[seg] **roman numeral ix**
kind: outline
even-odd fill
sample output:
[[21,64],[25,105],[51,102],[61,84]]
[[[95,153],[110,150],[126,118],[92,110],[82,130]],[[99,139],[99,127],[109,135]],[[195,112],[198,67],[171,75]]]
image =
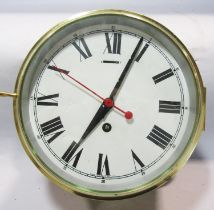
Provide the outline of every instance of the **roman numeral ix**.
[[86,59],[92,56],[92,55],[84,39],[85,38],[81,38],[79,41],[79,45],[75,42],[72,43],[73,45],[78,51],[83,58],[84,56],[84,59]]
[[59,96],[59,94],[51,94],[53,95],[42,96],[37,98],[37,105],[46,106],[58,106],[58,102],[53,98],[58,98]]
[[103,154],[100,153],[98,159],[97,174],[98,175],[103,175],[103,171],[105,168],[105,173],[106,175],[110,175],[110,172],[108,159],[107,154],[104,161],[104,164],[103,161]]
[[173,69],[169,69],[165,71],[153,77],[152,77],[154,81],[155,85],[156,84],[174,75],[173,71],[171,70]]
[[[113,34],[110,38],[109,33],[106,32],[105,35],[106,41],[108,52],[108,53],[119,54],[121,53],[121,40],[122,34],[118,33],[113,33]],[[113,40],[111,44],[111,41],[113,35]]]
[[159,127],[155,125],[154,126],[152,130],[148,136],[147,135],[147,139],[148,139],[155,144],[161,148],[164,149],[167,147],[171,140],[172,140],[173,136],[168,133]]
[[59,130],[64,127],[63,126],[61,122],[60,117],[57,117],[44,123],[40,125],[42,132],[44,136],[52,135],[50,139],[47,140],[48,143],[50,143],[54,140],[66,130],[63,130],[59,131]]
[[180,114],[181,102],[177,101],[167,101],[159,100],[159,112],[168,113]]

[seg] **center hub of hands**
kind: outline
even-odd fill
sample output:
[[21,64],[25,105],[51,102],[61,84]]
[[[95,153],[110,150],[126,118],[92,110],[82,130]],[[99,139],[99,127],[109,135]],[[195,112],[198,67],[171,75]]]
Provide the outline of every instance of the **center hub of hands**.
[[110,108],[114,106],[114,103],[112,99],[108,98],[107,97],[104,101],[104,105],[109,108]]

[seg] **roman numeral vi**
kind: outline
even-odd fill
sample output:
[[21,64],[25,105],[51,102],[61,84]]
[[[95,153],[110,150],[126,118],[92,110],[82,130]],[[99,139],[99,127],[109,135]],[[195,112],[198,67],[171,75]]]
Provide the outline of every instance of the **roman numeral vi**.
[[104,163],[103,162],[103,154],[100,153],[99,155],[98,162],[97,171],[97,175],[103,175],[103,171],[105,168],[105,171],[106,175],[110,175],[110,172],[108,159],[107,154],[105,158]]

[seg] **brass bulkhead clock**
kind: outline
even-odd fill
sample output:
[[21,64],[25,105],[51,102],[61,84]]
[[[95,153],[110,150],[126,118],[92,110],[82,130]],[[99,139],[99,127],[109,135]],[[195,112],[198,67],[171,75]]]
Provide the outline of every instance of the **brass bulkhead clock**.
[[84,13],[77,15],[58,24],[44,35],[33,47],[25,59],[18,75],[14,93],[1,92],[1,96],[12,96],[14,100],[14,113],[17,130],[23,146],[30,158],[43,174],[62,188],[86,196],[101,199],[117,199],[133,196],[155,188],[163,184],[179,170],[191,155],[204,128],[205,118],[205,91],[199,71],[192,57],[186,48],[177,37],[161,24],[145,16],[131,12],[118,10],[99,10]]

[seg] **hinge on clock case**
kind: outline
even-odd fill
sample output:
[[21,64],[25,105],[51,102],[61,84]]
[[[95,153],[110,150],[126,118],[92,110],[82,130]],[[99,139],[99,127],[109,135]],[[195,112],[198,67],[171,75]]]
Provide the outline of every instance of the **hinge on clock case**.
[[204,95],[203,93],[204,97],[204,105],[203,103],[204,109],[204,122],[203,129],[205,132],[206,118],[206,87],[203,87],[203,89]]
[[0,91],[0,96],[5,97],[17,97],[17,93],[1,92]]

